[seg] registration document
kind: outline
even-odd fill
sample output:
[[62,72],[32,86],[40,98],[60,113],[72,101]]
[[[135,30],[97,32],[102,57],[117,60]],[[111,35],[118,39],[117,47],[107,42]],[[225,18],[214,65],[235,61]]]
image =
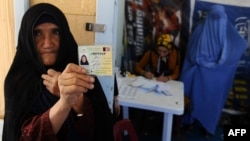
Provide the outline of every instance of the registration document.
[[90,75],[101,76],[111,76],[113,75],[112,64],[112,47],[109,45],[83,45],[85,46],[80,46],[78,47],[78,51],[79,65],[87,69],[87,70]]

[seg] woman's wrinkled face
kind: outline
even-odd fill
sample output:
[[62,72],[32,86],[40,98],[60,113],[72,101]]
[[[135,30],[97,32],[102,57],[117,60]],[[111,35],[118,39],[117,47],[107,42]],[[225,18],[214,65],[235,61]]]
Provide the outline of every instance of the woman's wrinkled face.
[[38,54],[39,55],[41,59],[43,64],[46,66],[54,65],[56,61],[60,43],[60,35],[58,26],[52,23],[42,23],[44,24],[37,25],[34,30],[34,34],[35,42],[37,48]]
[[166,47],[162,46],[158,46],[160,47],[157,47],[157,52],[160,56],[161,57],[166,57],[168,55],[169,51]]

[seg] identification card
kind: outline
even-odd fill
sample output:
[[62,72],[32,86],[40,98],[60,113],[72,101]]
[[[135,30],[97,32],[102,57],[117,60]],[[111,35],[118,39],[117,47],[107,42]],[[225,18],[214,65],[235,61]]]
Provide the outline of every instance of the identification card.
[[80,46],[78,47],[78,51],[79,65],[87,69],[87,70],[90,75],[101,76],[111,76],[113,75],[112,66],[112,47],[109,45],[83,45],[85,46]]

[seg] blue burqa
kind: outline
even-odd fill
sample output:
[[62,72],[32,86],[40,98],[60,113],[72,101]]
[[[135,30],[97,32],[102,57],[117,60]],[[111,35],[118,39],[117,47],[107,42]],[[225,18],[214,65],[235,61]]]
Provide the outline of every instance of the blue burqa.
[[233,83],[235,73],[240,59],[247,47],[247,42],[241,37],[233,26],[229,22],[223,6],[215,5],[211,7],[205,20],[196,27],[191,36],[189,41],[185,58],[180,78],[184,83],[184,94],[190,98],[192,106],[191,112],[184,115],[183,118],[183,122],[188,124],[193,123],[194,119],[198,120],[201,124],[209,133],[214,134],[216,129],[217,124],[220,118],[220,115],[226,101],[228,95]]

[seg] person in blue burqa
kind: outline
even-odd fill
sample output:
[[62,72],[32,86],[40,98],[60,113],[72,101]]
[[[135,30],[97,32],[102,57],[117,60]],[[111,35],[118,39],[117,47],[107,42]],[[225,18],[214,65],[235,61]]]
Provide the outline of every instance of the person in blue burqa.
[[242,38],[231,24],[228,19],[223,6],[219,5],[213,5],[209,10],[207,16],[204,21],[199,24],[194,30],[190,38],[184,60],[180,76],[180,80],[184,82],[184,92],[191,102],[191,110],[183,115],[182,119],[182,123],[187,124],[191,124],[195,121],[198,121],[205,130],[208,135],[214,135],[216,130],[217,124],[220,118],[220,116],[230,90],[232,86],[236,70],[241,57],[247,48],[247,42]]

